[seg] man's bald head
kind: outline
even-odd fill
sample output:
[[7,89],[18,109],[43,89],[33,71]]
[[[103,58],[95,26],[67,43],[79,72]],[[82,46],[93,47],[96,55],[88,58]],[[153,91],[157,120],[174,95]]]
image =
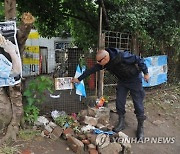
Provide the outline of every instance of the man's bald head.
[[97,61],[100,65],[104,65],[108,63],[110,58],[109,55],[109,54],[106,50],[102,49],[103,50],[99,50],[96,55],[96,59]]

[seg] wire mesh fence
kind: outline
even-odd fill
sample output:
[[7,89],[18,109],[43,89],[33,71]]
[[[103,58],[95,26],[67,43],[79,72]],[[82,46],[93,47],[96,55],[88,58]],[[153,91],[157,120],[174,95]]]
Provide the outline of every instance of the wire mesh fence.
[[[43,103],[38,105],[40,109],[41,114],[50,114],[51,111],[55,110],[64,111],[68,113],[76,112],[74,113],[76,113],[83,109],[87,108],[87,105],[91,102],[92,98],[95,100],[96,86],[96,76],[97,75],[93,74],[85,80],[84,79],[87,96],[87,98],[81,97],[80,96],[76,94],[76,92],[75,88],[71,90],[72,89],[62,90],[55,90],[52,94],[46,91],[45,100]],[[55,57],[49,56],[47,62],[48,60],[48,65],[51,65],[55,63],[53,71],[51,73],[47,73],[39,74],[44,76],[50,77],[53,82],[55,81],[55,78],[68,77],[74,77],[76,71],[77,65],[81,64],[81,60],[82,56],[83,58],[86,63],[86,67],[90,67],[94,65],[94,59],[93,59],[89,56],[85,56],[83,51],[81,50],[83,49],[75,48],[63,48],[55,51]],[[28,83],[36,78],[36,76],[30,76],[32,77],[27,77],[26,80],[25,87],[28,86]]]
[[[84,80],[87,94],[87,98],[82,98],[76,94],[76,89],[70,90],[56,90],[53,94],[47,93],[45,97],[46,97],[45,102],[39,106],[42,114],[47,114],[54,110],[65,111],[68,113],[77,112],[88,107],[86,106],[96,102],[97,95],[97,78],[96,74],[93,74]],[[45,62],[48,62],[46,68],[53,68],[52,71],[46,71],[46,75],[52,78],[53,82],[56,77],[74,77],[76,70],[78,64],[82,63],[82,58],[87,68],[92,67],[95,63],[95,58],[93,54],[92,55],[88,52],[84,52],[82,49],[76,48],[70,48],[67,43],[64,46],[61,42],[61,47],[57,49],[53,52],[48,53]],[[113,47],[118,48],[122,50],[131,50],[131,35],[129,34],[117,32],[107,31],[102,31],[105,35],[105,48]],[[105,70],[104,79],[104,89],[103,94],[106,96],[110,96],[115,98],[117,79],[115,76],[106,71]],[[175,82],[176,78],[178,72],[176,70],[177,66],[171,58],[168,60],[168,65],[169,69],[168,74],[168,81]],[[174,54],[170,52],[166,54],[170,57]],[[35,77],[31,77],[27,82],[28,82]],[[52,95],[57,97],[51,97]]]

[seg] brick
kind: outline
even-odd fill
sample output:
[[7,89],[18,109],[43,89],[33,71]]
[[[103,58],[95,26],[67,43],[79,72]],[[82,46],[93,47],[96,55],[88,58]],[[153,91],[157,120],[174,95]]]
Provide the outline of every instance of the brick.
[[72,151],[78,154],[84,154],[84,145],[81,141],[74,137],[70,135],[68,135],[67,138],[67,142],[68,146],[72,149]]
[[89,152],[89,154],[98,154],[98,151],[95,149],[90,149]]
[[64,130],[63,133],[63,138],[66,139],[68,135],[74,136],[74,130],[72,128],[68,128]]
[[90,141],[86,139],[81,141],[83,142],[83,143],[87,145],[90,144]]
[[50,134],[50,132],[46,130],[43,131],[43,132],[45,136],[49,136]]
[[60,138],[58,137],[52,133],[51,132],[50,137],[52,140],[56,140]]
[[26,149],[22,151],[21,154],[32,154],[32,152],[28,149]]
[[54,128],[51,134],[52,137],[53,135],[57,137],[54,138],[53,136],[54,140],[55,138],[59,138],[61,135],[63,131],[64,130],[60,127],[58,126]]

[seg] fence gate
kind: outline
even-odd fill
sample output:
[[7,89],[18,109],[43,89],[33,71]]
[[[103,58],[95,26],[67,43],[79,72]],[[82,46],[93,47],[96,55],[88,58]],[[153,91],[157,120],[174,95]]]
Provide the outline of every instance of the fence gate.
[[[106,35],[104,36],[105,38],[105,48],[114,47],[112,48],[117,48],[123,50],[129,50],[130,52],[131,48],[131,35],[127,33],[116,32],[112,31],[104,31],[102,32]],[[117,84],[117,78],[113,75],[111,74],[107,71],[105,71],[104,78],[104,95],[109,96],[113,96],[111,97],[115,96],[116,90],[115,88]]]

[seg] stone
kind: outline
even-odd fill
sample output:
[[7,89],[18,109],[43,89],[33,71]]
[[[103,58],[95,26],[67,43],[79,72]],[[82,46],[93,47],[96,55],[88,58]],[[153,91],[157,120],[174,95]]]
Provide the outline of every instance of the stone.
[[88,116],[95,117],[96,114],[98,109],[94,107],[90,108],[92,107],[88,107],[88,111],[87,109],[88,113]]
[[98,109],[95,117],[100,117],[105,115],[110,116],[110,109],[106,107],[102,107]]
[[102,107],[98,109],[96,114],[95,117],[98,118],[98,123],[99,123],[106,126],[109,122],[110,116],[110,109],[106,107]]
[[109,117],[110,119],[109,115],[101,115],[98,119],[98,124],[101,124],[105,126],[108,124],[109,124]]
[[86,110],[81,110],[80,113],[81,116],[84,117],[88,115],[88,111]]
[[97,135],[95,134],[89,133],[88,135],[87,133],[87,138],[91,143],[96,145],[96,139]]
[[103,124],[99,123],[95,126],[100,129],[105,127]]
[[80,136],[79,134],[77,138],[80,140],[85,140],[86,139],[86,135],[82,134],[80,134]]
[[88,147],[88,151],[91,149],[96,149],[96,146],[93,144],[89,144]]
[[110,143],[110,139],[109,135],[104,134],[100,134],[98,135],[97,135],[95,143],[96,143],[95,146],[96,144],[98,148],[103,148],[109,145]]
[[78,154],[84,154],[84,145],[81,141],[74,137],[70,135],[68,135],[67,138],[67,142],[68,146],[72,149],[72,151]]
[[[124,154],[130,154],[131,152],[131,144],[127,142],[121,142],[121,144],[124,148]],[[124,133],[120,131],[118,134],[120,139],[121,137],[123,139],[124,138],[128,138],[128,136]]]
[[110,110],[111,111],[116,113],[117,112],[115,103],[110,103],[109,102],[108,107]]
[[91,117],[89,116],[85,116],[84,123],[92,126],[96,126],[98,122],[98,118]]
[[54,122],[50,121],[48,125],[52,128],[58,127],[57,126]]
[[53,129],[50,125],[46,125],[45,127],[45,131],[46,130],[51,133],[53,130]]
[[98,148],[99,153],[102,154],[119,154],[122,150],[122,146],[119,144],[115,142],[113,143],[111,143],[107,146],[103,148]]
[[119,133],[118,131],[118,136],[124,138],[128,138],[128,136],[124,133],[120,131]]
[[152,122],[153,124],[158,125],[165,123],[163,122],[165,121],[156,120]]

